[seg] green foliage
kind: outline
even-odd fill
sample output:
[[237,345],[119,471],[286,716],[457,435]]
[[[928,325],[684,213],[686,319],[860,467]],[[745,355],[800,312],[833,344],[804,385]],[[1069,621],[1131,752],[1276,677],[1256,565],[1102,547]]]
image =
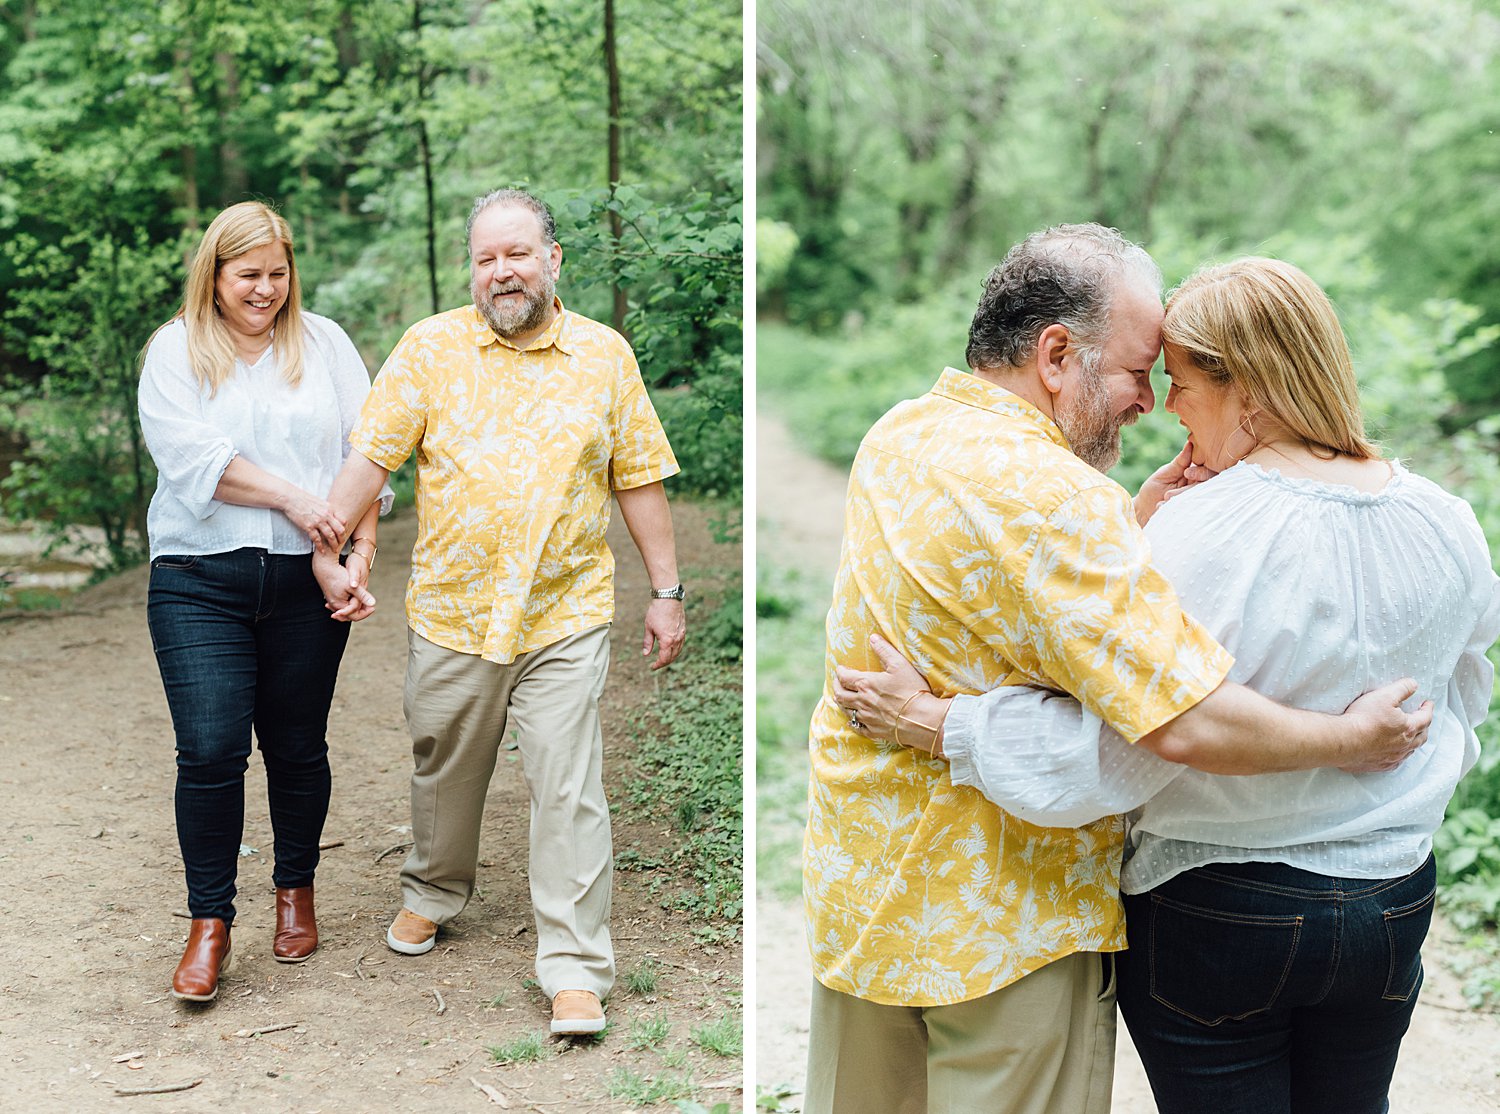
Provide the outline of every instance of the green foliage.
[[660,966],[655,960],[648,958],[642,960],[624,974],[623,981],[627,990],[638,996],[649,996],[656,993],[660,977]]
[[742,858],[743,827],[740,768],[742,726],[741,691],[737,668],[691,657],[673,665],[669,685],[654,707],[641,710],[650,722],[638,742],[635,775],[627,782],[625,796],[633,811],[650,818],[671,817],[679,842],[674,846],[653,849],[662,859],[619,855],[620,865],[666,865],[674,867],[680,884],[673,888],[665,903],[692,913],[699,920],[694,932],[706,939],[732,938],[737,932],[743,903]]
[[538,1030],[523,1035],[501,1045],[486,1047],[493,1061],[499,1064],[508,1064],[536,1062],[546,1058],[550,1055],[549,1046],[543,1033]]
[[776,540],[762,533],[763,548],[757,561],[757,632],[756,745],[757,883],[762,891],[790,901],[800,895],[800,846],[806,806],[808,770],[808,725],[822,690],[824,675],[824,643],[821,620],[828,606],[828,583],[813,584],[776,564],[770,555]]
[[672,482],[674,488],[711,499],[738,502],[743,476],[743,396],[738,355],[718,350],[710,355],[707,365],[690,385],[653,392],[653,401],[682,470]]
[[690,1077],[669,1073],[652,1077],[621,1067],[612,1073],[608,1085],[608,1093],[611,1098],[634,1104],[652,1104],[687,1098],[694,1090]]
[[109,568],[120,568],[144,554],[144,519],[155,475],[138,424],[135,400],[137,355],[171,301],[171,275],[179,257],[175,244],[151,245],[141,233],[124,242],[107,231],[71,234],[51,245],[25,233],[6,243],[2,254],[17,283],[0,323],[0,337],[48,371],[30,384],[15,378],[0,395],[0,435],[26,447],[23,458],[0,484],[0,511],[12,518],[44,522],[55,544],[90,547],[78,525],[99,527]]
[[44,589],[26,588],[17,588],[12,579],[6,572],[0,572],[0,612],[11,611],[27,612],[32,611],[53,611],[61,609],[63,601],[58,593]]
[[[613,46],[619,65],[620,106],[612,121],[604,65],[602,11],[592,0],[541,0],[527,5],[476,5],[458,0],[320,0],[272,7],[246,0],[114,4],[108,9],[42,0],[5,8],[0,23],[0,384],[9,387],[0,435],[21,439],[29,465],[4,496],[3,513],[41,515],[62,533],[75,523],[103,526],[116,565],[133,558],[153,478],[134,425],[135,355],[177,303],[185,257],[216,210],[251,196],[275,203],[294,227],[306,305],[341,322],[374,368],[413,321],[469,299],[463,225],[472,197],[501,184],[528,184],[558,204],[565,263],[560,292],[571,308],[610,322],[618,284],[644,372],[658,395],[689,491],[737,501],[741,474],[741,10],[728,0],[703,0],[688,7],[620,1]],[[612,122],[618,127],[619,164],[611,171],[606,144]],[[624,223],[618,243],[609,233],[612,214]]]
[[660,1045],[670,1035],[671,1025],[664,1015],[657,1015],[650,1018],[641,1018],[632,1021],[627,1039],[627,1048],[641,1050],[654,1048]]
[[704,585],[712,605],[704,615],[697,570],[684,570],[684,576],[693,578],[694,594],[689,597],[688,612],[692,656],[727,665],[740,662],[743,656],[743,594],[741,578],[737,570],[723,578],[723,588],[713,597],[713,585]]
[[799,1092],[786,1083],[769,1088],[763,1086],[757,1088],[756,1101],[756,1109],[764,1114],[780,1114],[789,1107],[784,1106],[784,1100],[791,1098]]
[[[544,196],[570,228],[566,242],[581,258],[569,268],[572,283],[585,290],[620,283],[640,292],[624,322],[663,424],[682,467],[679,487],[711,498],[737,499],[742,481],[742,219],[737,161],[713,181],[711,189],[694,191],[678,205],[628,184],[609,190],[555,191]],[[622,221],[623,235],[615,242],[606,221],[612,213]]]
[[1445,888],[1445,897],[1450,916],[1459,928],[1469,928],[1484,923],[1494,924],[1500,921],[1500,817],[1492,817],[1478,806],[1451,811],[1434,842],[1441,868],[1440,879]]
[[742,1027],[738,1017],[725,1013],[713,1021],[693,1028],[691,1032],[691,1040],[701,1048],[715,1055],[723,1057],[739,1057],[743,1049],[743,1036]]

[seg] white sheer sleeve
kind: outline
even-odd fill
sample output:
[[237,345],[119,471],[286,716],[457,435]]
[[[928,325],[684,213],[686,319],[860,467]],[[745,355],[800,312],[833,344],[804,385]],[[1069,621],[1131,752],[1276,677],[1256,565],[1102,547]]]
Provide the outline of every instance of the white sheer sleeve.
[[238,450],[229,436],[202,417],[202,391],[187,362],[185,339],[175,321],[158,332],[145,357],[138,395],[138,405],[143,437],[163,483],[197,520],[207,519],[224,504],[214,497],[221,477]]
[[1495,670],[1485,653],[1500,636],[1500,581],[1494,574],[1487,542],[1469,506],[1460,500],[1455,500],[1458,516],[1466,528],[1463,535],[1464,551],[1470,567],[1473,605],[1479,618],[1460,656],[1448,686],[1448,707],[1457,712],[1465,730],[1465,746],[1461,774],[1466,774],[1477,762],[1481,750],[1475,729],[1487,718],[1493,691]]
[[973,787],[1004,810],[1031,823],[1051,827],[1076,827],[1108,815],[1126,812],[1142,804],[1178,776],[1185,767],[1165,761],[1129,743],[1071,696],[1028,686],[1007,686],[976,696],[956,696],[945,719],[943,745],[954,783]]

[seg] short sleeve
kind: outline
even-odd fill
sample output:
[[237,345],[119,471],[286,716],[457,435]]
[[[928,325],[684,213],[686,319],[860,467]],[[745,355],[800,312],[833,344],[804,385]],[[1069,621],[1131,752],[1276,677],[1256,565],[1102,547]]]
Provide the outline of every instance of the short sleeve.
[[626,347],[621,358],[620,383],[612,418],[613,452],[610,468],[610,481],[612,490],[627,490],[647,485],[676,474],[680,469],[646,390],[634,356]]
[[1199,623],[1185,613],[1170,583],[1152,564],[1149,544],[1136,523],[1128,495],[1115,484],[1101,484],[1069,496],[1048,514],[1009,515],[1005,582],[1015,594],[1016,638],[1028,644],[1055,686],[1075,696],[1090,711],[1132,743],[1196,704],[1223,682],[1234,660]]
[[350,447],[390,473],[402,465],[421,441],[427,426],[432,350],[413,330],[408,330],[386,360],[364,400],[359,416],[348,437]]
[[197,520],[209,518],[222,504],[214,495],[224,472],[238,452],[230,436],[202,417],[202,392],[188,361],[185,327],[174,321],[160,329],[148,347],[138,392],[138,405],[143,437],[157,469],[160,480]]
[[[310,321],[315,321],[325,348],[339,408],[342,459],[347,459],[351,448],[350,437],[361,412],[362,405],[370,393],[369,375],[362,356],[343,328],[330,319],[308,315]],[[394,499],[394,493],[387,482],[382,487],[378,497],[381,516],[390,513]]]

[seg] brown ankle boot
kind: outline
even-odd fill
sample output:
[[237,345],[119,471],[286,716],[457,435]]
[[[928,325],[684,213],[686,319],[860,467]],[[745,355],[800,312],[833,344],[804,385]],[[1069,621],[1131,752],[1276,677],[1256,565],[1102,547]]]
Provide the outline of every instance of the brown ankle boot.
[[191,921],[190,933],[183,956],[174,974],[172,992],[174,997],[182,1000],[204,1002],[213,1000],[217,995],[220,976],[228,969],[230,962],[230,939],[229,928],[221,918],[196,918]]
[[273,956],[277,962],[299,963],[310,957],[317,949],[318,939],[314,910],[314,888],[310,885],[305,887],[276,889],[276,929],[273,946]]

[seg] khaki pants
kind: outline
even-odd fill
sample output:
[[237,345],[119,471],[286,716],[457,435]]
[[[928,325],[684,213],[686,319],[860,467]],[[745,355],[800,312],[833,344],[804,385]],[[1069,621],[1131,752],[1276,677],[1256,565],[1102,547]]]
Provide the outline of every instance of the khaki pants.
[[804,1114],[1109,1114],[1116,1030],[1113,956],[1078,952],[1058,960],[987,996],[947,1006],[909,1007],[875,1004],[814,984]]
[[438,646],[410,631],[404,707],[413,743],[414,769],[411,784],[413,848],[400,873],[405,907],[441,925],[463,910],[473,892],[485,798],[508,721],[514,719],[530,802],[529,882],[538,942],[536,973],[542,989],[549,997],[564,989],[588,989],[604,997],[614,983],[614,961],[608,926],[611,890],[612,850],[609,814],[602,783],[602,743],[598,707],[608,668],[608,626],[584,631],[500,665]]

